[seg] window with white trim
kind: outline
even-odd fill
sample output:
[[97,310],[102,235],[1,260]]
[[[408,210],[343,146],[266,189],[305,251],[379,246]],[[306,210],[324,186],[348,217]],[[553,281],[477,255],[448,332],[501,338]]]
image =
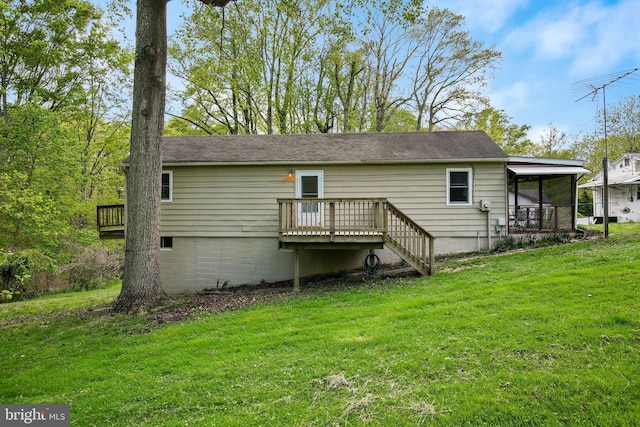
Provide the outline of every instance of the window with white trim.
[[447,205],[472,205],[472,168],[448,168],[446,171],[446,177]]
[[161,202],[172,202],[173,190],[173,178],[172,171],[162,171],[161,190]]

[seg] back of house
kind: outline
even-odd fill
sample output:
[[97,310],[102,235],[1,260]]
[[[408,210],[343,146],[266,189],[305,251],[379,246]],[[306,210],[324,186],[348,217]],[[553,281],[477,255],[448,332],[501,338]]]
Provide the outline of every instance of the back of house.
[[[460,132],[272,135],[165,137],[163,148],[161,243],[161,278],[164,289],[170,294],[199,291],[214,288],[290,280],[297,274],[302,277],[357,268],[372,250],[385,263],[400,262],[403,252],[384,244],[387,233],[386,210],[392,207],[415,228],[426,230],[426,237],[435,238],[435,253],[464,252],[490,248],[492,240],[505,235],[508,204],[505,169],[508,157],[483,131]],[[361,240],[360,231],[342,229],[339,221],[363,221],[365,211],[372,212],[378,205],[381,211],[375,220],[379,238],[375,234]],[[296,227],[304,229],[308,238],[296,246],[283,244],[283,206],[290,206]],[[405,239],[405,247],[419,244]]]

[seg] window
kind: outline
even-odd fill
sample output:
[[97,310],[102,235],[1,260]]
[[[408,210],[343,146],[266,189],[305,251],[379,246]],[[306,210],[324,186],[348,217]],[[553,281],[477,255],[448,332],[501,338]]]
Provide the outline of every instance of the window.
[[464,169],[447,169],[447,205],[471,205],[472,201],[472,170],[468,168]]
[[173,181],[172,176],[172,171],[162,171],[161,192],[161,200],[164,202],[172,202]]
[[173,247],[173,237],[164,237],[164,236],[160,238],[160,248],[163,249],[172,249]]
[[[319,181],[318,176],[308,175],[310,176],[301,176],[300,180],[301,182],[301,198],[318,198],[319,190]],[[304,203],[302,206],[304,212],[318,212],[318,203]]]

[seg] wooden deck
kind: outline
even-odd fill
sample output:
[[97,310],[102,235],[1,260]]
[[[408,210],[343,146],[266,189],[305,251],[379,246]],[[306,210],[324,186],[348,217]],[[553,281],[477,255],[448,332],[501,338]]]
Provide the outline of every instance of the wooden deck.
[[353,199],[279,199],[279,238],[281,247],[287,249],[378,249],[387,246],[422,274],[434,274],[434,237],[385,199]]
[[125,213],[124,204],[118,204],[116,205],[109,205],[97,206],[96,217],[96,222],[100,240],[101,239],[124,239]]

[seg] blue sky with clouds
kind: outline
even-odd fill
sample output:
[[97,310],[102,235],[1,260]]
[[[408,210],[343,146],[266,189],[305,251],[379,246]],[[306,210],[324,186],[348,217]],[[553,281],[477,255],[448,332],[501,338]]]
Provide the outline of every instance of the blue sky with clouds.
[[[466,16],[468,28],[474,38],[495,46],[503,55],[502,64],[490,85],[488,93],[494,106],[504,110],[519,124],[532,125],[531,138],[538,143],[540,133],[551,124],[570,135],[583,131],[592,132],[595,128],[594,119],[597,109],[602,107],[602,97],[588,97],[576,103],[585,92],[576,92],[572,85],[578,81],[613,74],[640,66],[640,0],[603,1],[573,0],[569,1],[508,0],[440,0],[432,3]],[[627,96],[640,94],[640,72],[606,88],[607,106]]]
[[[602,109],[602,97],[588,97],[576,103],[585,93],[575,91],[572,85],[578,81],[626,71],[640,66],[640,0],[571,0],[567,1],[527,0],[427,0],[428,4],[451,10],[466,17],[467,28],[474,39],[496,47],[503,55],[502,62],[488,88],[488,94],[494,107],[504,110],[519,125],[526,124],[532,127],[530,137],[537,143],[547,127],[552,124],[569,135],[574,135],[581,131],[590,132],[595,130],[594,118],[598,108]],[[640,70],[606,89],[607,105],[612,105],[626,96],[640,94]],[[179,24],[188,8],[182,0],[168,2],[169,32]],[[102,7],[107,0],[91,0]],[[130,28],[130,38],[134,34]]]

